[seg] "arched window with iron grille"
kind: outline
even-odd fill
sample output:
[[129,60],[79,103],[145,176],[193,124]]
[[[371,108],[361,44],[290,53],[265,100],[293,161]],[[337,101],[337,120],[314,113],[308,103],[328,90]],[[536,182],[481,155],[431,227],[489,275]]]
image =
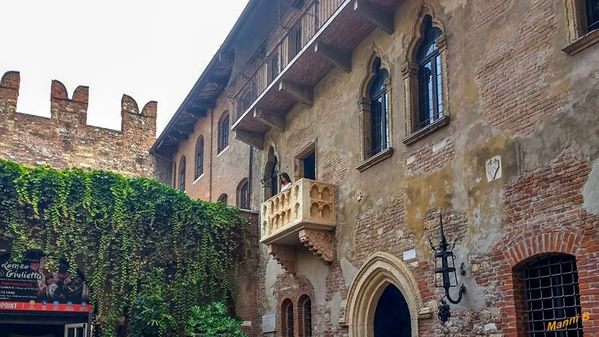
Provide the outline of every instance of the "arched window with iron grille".
[[282,303],[281,307],[281,311],[282,317],[281,316],[282,330],[282,337],[295,337],[294,332],[294,313],[293,304],[290,299],[285,299]]
[[[549,336],[583,336],[580,300],[580,294],[578,284],[578,275],[575,257],[567,254],[547,254],[535,257],[518,269],[515,274],[517,281],[516,287],[520,288],[517,293],[519,309],[520,329],[526,336],[540,337]],[[561,323],[572,318],[571,324],[567,324],[559,329],[553,329],[550,324]]]
[[300,320],[299,324],[301,331],[301,337],[313,337],[312,324],[312,303],[310,297],[306,295],[302,295],[299,300]]

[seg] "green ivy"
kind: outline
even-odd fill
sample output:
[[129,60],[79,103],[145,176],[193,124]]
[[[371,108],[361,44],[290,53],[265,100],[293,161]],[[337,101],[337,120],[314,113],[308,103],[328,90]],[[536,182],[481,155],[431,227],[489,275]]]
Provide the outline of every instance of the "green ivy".
[[[90,302],[97,314],[97,320],[101,325],[102,336],[114,336],[119,319],[124,315],[131,316],[130,310],[136,306],[141,283],[148,284],[149,280],[160,282],[161,294],[168,303],[168,314],[173,318],[176,331],[183,332],[190,309],[194,305],[227,300],[235,291],[232,277],[236,266],[247,250],[246,232],[248,223],[237,209],[223,204],[191,200],[186,194],[154,180],[142,178],[125,178],[114,173],[76,169],[58,170],[48,167],[29,168],[9,161],[0,160],[0,238],[10,241],[13,259],[21,259],[28,250],[42,250],[52,264],[64,257],[73,269],[78,267],[87,277],[87,283],[90,290]],[[164,271],[163,277],[156,277],[157,267]]]
[[226,337],[248,337],[245,333],[240,330],[241,321],[237,319],[233,318],[228,315],[227,308],[222,302],[214,302],[205,306],[194,306],[191,308],[191,312],[187,320],[187,326],[186,331],[189,336],[193,336],[199,334],[200,336],[213,337],[221,336]]

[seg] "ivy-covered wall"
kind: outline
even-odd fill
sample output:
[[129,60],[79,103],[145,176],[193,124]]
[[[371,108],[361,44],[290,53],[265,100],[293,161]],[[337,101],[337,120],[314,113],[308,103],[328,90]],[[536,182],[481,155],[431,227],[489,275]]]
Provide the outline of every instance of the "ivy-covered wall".
[[108,172],[77,169],[57,170],[47,167],[30,168],[0,159],[0,238],[9,244],[13,259],[20,259],[28,250],[42,250],[52,264],[63,258],[73,267],[84,273],[90,292],[90,301],[101,329],[102,336],[114,336],[117,323],[122,316],[129,317],[140,292],[141,284],[150,281],[157,282],[161,285],[168,312],[174,319],[171,332],[183,332],[185,319],[193,305],[216,300],[229,300],[235,292],[233,272],[247,250],[246,234],[248,223],[236,209],[222,204],[192,200],[185,194],[151,179],[139,178],[127,178]]

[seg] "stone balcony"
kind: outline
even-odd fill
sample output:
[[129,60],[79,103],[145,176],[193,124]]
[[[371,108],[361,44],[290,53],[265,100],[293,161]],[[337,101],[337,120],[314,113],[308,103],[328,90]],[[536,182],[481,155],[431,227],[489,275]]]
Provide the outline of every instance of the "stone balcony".
[[270,198],[261,205],[261,242],[268,246],[269,251],[285,270],[291,273],[295,273],[296,255],[296,248],[303,245],[324,262],[331,262],[333,257],[333,246],[334,232],[336,225],[335,202],[335,186],[303,178],[294,183],[290,188]]

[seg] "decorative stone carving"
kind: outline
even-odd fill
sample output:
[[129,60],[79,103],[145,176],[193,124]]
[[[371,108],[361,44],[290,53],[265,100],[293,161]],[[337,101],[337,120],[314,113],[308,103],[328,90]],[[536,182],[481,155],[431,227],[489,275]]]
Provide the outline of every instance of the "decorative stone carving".
[[336,225],[335,202],[335,186],[303,178],[295,182],[291,187],[267,200],[261,206],[261,242],[268,245],[270,252],[288,272],[295,273],[295,246],[304,245],[317,256],[325,262],[332,262],[333,250],[333,232]]
[[333,258],[333,237],[332,232],[328,231],[319,230],[313,229],[304,229],[299,231],[299,238],[300,242],[304,244],[311,252],[322,260],[326,262],[332,262]]

